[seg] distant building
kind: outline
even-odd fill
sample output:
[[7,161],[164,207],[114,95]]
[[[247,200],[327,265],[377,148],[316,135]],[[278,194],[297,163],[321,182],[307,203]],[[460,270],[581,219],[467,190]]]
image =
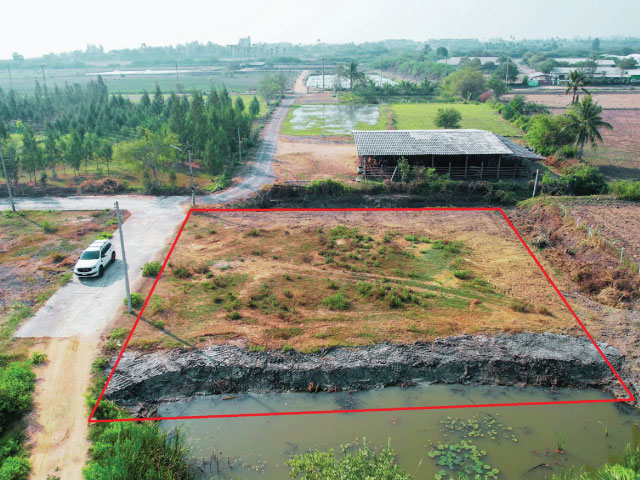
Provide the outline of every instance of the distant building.
[[250,36],[246,36],[248,37],[240,38],[238,42],[238,47],[245,48],[251,48],[252,44],[251,43],[251,38]]
[[454,130],[397,130],[353,131],[357,153],[359,158],[358,173],[364,178],[400,179],[402,173],[398,171],[398,160],[405,157],[412,173],[418,168],[434,168],[438,174],[447,174],[453,178],[464,178],[495,179],[502,178],[531,177],[532,171],[531,162],[545,159],[506,138],[485,130],[458,129]]
[[467,58],[470,60],[479,59],[481,64],[484,65],[489,62],[493,63],[497,65],[499,62],[499,57],[451,57],[447,59],[442,59],[438,60],[438,63],[446,64],[452,66],[458,66],[463,58]]

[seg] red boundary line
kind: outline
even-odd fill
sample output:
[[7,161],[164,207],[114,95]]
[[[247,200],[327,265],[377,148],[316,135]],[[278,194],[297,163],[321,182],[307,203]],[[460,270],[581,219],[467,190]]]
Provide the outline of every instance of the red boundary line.
[[[522,406],[598,403],[627,402],[635,402],[636,399],[568,302],[553,281],[501,207],[429,207],[427,208],[292,208],[270,209],[247,209],[193,208],[189,210],[168,253],[126,340],[89,416],[88,423],[95,423],[197,419],[304,415],[317,414],[374,412],[429,410],[477,408]],[[333,410],[253,413],[214,415],[109,419],[94,419],[93,416],[98,406],[147,305],[192,212],[294,212],[329,211],[339,212],[348,211],[365,211],[369,212],[390,211],[493,211],[501,214],[563,302],[629,396],[628,398],[534,402],[434,406],[360,409],[350,410]]]

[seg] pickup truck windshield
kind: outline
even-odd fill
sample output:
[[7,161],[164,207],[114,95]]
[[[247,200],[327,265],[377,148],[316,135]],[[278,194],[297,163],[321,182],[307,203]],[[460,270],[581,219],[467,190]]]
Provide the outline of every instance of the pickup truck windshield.
[[99,257],[99,251],[97,250],[92,250],[88,251],[84,251],[80,258],[81,260],[85,260],[98,259]]

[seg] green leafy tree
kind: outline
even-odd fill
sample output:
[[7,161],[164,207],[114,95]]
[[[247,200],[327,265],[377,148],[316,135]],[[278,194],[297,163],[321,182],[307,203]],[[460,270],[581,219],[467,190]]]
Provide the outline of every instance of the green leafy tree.
[[75,130],[71,131],[70,141],[66,144],[65,156],[65,160],[71,167],[74,171],[74,177],[77,177],[81,164],[84,154],[83,143],[79,133]]
[[42,166],[43,159],[41,150],[37,143],[33,129],[26,123],[23,130],[22,139],[23,148],[22,153],[22,166],[33,178],[36,185],[37,185],[37,178],[36,173]]
[[507,92],[507,87],[503,80],[501,76],[496,73],[493,73],[486,83],[487,88],[492,90],[494,98],[498,100]]
[[156,82],[155,86],[155,90],[153,100],[151,104],[151,110],[154,115],[159,116],[163,113],[164,109],[164,98],[161,90],[158,84]]
[[254,96],[250,103],[249,108],[249,112],[252,118],[256,118],[259,115],[260,111],[260,104],[256,96]]
[[153,177],[153,185],[157,187],[159,184],[158,173],[175,161],[175,151],[170,145],[177,143],[177,137],[174,133],[170,133],[165,131],[155,132],[147,129],[142,138],[129,142],[122,142],[115,145],[113,155],[115,160],[121,162],[140,162],[143,171],[151,170]]
[[10,138],[4,121],[0,117],[0,145],[4,143]]
[[205,165],[206,169],[212,178],[222,172],[223,166],[222,157],[219,149],[214,139],[208,139],[203,157],[203,161]]
[[462,116],[460,112],[454,108],[450,107],[445,108],[439,108],[436,114],[434,121],[435,125],[439,128],[448,129],[459,129],[461,125]]
[[526,137],[527,142],[541,155],[547,156],[555,153],[564,146],[573,144],[577,132],[571,119],[564,115],[553,116],[545,114],[539,114],[532,117],[529,122]]
[[444,83],[446,87],[450,90],[453,95],[457,95],[467,100],[476,99],[485,91],[485,81],[481,71],[472,68],[467,69],[462,69],[452,73],[445,78]]
[[245,105],[243,100],[241,97],[237,97],[236,99],[235,106],[237,111],[239,112],[243,112],[245,109]]
[[436,55],[441,58],[447,58],[449,55],[448,49],[442,46],[436,49]]
[[593,39],[592,44],[592,50],[597,51],[599,51],[601,46],[601,42],[599,38],[598,39],[597,37]]
[[574,104],[568,109],[567,116],[570,120],[569,128],[576,130],[575,143],[579,146],[578,155],[578,159],[582,159],[583,152],[585,143],[588,143],[595,147],[598,142],[602,142],[602,138],[600,132],[601,128],[613,129],[612,125],[602,119],[602,108],[598,103],[594,101],[591,95],[587,95],[582,101]]
[[45,165],[50,167],[52,172],[52,178],[56,178],[56,172],[55,167],[60,153],[58,150],[58,145],[55,137],[55,133],[51,129],[47,129],[45,133],[44,161]]
[[568,85],[565,91],[565,95],[572,91],[572,104],[573,104],[579,101],[579,90],[581,90],[587,94],[589,93],[584,87],[586,81],[586,77],[585,73],[579,70],[574,70],[570,72],[568,80]]
[[113,150],[111,142],[107,140],[102,140],[99,144],[97,153],[102,159],[105,163],[107,167],[107,172],[110,173],[110,165],[113,155]]

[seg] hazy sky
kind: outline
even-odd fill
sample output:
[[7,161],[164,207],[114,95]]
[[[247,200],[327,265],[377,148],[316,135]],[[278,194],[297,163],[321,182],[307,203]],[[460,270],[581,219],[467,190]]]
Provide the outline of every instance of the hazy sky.
[[407,38],[420,41],[432,38],[523,38],[628,35],[640,35],[640,0],[311,0],[199,0],[105,0],[96,2],[89,0],[24,0],[2,2],[2,25],[0,29],[0,58],[10,58],[14,50],[28,57],[83,48],[89,43],[103,46],[107,50],[138,46],[144,42],[150,45],[169,45],[196,40],[221,44],[236,43],[239,37],[251,35],[253,42],[289,41],[293,43],[312,43],[319,39],[325,42],[356,42],[394,38]]

